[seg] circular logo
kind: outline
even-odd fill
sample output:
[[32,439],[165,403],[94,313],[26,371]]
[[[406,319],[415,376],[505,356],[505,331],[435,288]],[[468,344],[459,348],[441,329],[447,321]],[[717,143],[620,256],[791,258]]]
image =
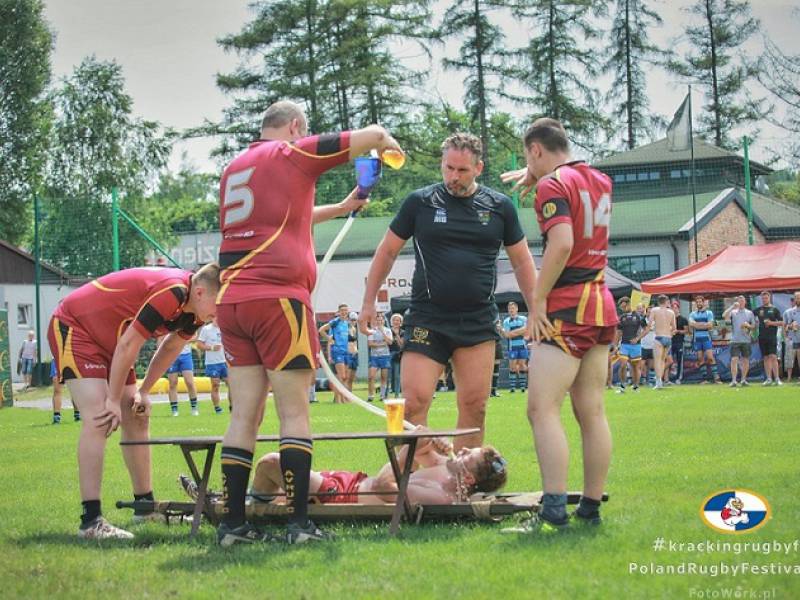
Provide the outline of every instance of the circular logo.
[[548,219],[555,215],[557,208],[555,202],[548,202],[543,205],[542,212],[545,219]]
[[759,494],[749,490],[737,489],[716,492],[706,498],[701,505],[700,512],[701,518],[706,525],[719,532],[739,534],[752,532],[764,526],[771,516],[771,509],[767,500]]

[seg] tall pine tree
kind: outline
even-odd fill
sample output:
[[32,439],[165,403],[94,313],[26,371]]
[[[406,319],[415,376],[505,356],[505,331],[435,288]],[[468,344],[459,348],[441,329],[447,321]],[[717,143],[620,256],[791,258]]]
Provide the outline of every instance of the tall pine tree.
[[663,62],[666,54],[650,41],[647,29],[663,24],[661,17],[647,5],[647,0],[616,0],[616,7],[611,32],[611,41],[608,58],[603,68],[604,73],[613,75],[613,80],[606,99],[613,105],[612,116],[617,123],[625,124],[624,145],[631,150],[646,138],[652,138],[655,128],[662,122],[648,110],[649,103],[646,88],[645,67]]
[[717,146],[734,149],[739,146],[731,137],[732,130],[753,123],[764,116],[763,100],[755,100],[746,93],[745,86],[757,73],[757,62],[734,56],[741,46],[759,27],[759,22],[751,15],[749,2],[745,0],[698,0],[688,9],[694,20],[685,32],[691,47],[684,57],[670,61],[669,66],[672,71],[705,89],[706,102],[696,130],[702,135],[709,136]]
[[[773,43],[767,39],[765,50],[759,61],[758,78],[762,84],[784,107],[786,112],[783,118],[770,118],[772,122],[790,133],[790,137],[788,145],[788,154],[795,168],[800,167],[800,142],[798,138],[800,134],[800,55],[790,55],[783,52]],[[784,152],[782,158],[787,159],[787,153]]]
[[521,104],[531,107],[531,117],[547,116],[561,120],[573,141],[586,149],[593,150],[597,147],[599,132],[607,133],[609,123],[603,114],[598,90],[593,84],[599,73],[598,52],[596,48],[600,33],[595,25],[597,17],[605,13],[607,2],[588,0],[518,0],[511,6],[513,13],[533,32],[527,45],[516,53],[515,78],[529,93],[515,98]]

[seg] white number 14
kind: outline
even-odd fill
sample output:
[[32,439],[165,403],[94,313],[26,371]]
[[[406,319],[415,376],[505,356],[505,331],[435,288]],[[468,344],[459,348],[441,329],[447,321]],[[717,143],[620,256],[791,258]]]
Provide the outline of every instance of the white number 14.
[[579,192],[584,211],[584,229],[583,234],[585,239],[589,239],[593,238],[595,227],[605,227],[609,236],[608,228],[610,224],[611,212],[611,199],[609,193],[603,193],[600,198],[596,209],[593,209],[592,203],[592,199],[588,191],[584,190],[580,190]]

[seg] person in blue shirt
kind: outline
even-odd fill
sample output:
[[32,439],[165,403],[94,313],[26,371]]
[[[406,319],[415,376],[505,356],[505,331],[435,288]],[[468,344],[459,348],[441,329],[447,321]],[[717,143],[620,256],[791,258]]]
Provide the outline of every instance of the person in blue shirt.
[[[348,338],[350,327],[349,318],[349,306],[341,303],[338,307],[337,316],[327,323],[321,326],[319,330],[320,335],[325,336],[327,340],[327,353],[329,363],[333,365],[338,379],[344,383],[348,378],[348,365],[350,361],[348,350]],[[334,403],[344,403],[347,399],[334,388]]]
[[711,332],[715,325],[713,312],[708,309],[703,296],[699,295],[695,297],[695,306],[696,310],[689,314],[689,325],[693,333],[693,350],[697,353],[698,369],[701,369],[703,365],[706,365],[707,373],[710,381],[717,383],[722,383],[718,373],[713,351]]
[[527,387],[527,378],[529,353],[527,343],[524,337],[527,325],[527,317],[518,314],[518,307],[517,302],[508,302],[508,316],[503,320],[501,335],[507,339],[507,346],[509,362],[509,373],[510,391],[514,393],[518,382],[520,390],[524,392]]

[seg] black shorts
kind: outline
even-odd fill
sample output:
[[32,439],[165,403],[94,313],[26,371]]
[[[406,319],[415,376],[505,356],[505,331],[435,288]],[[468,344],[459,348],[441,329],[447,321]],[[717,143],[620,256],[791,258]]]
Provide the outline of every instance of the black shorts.
[[428,311],[416,311],[412,308],[407,311],[404,320],[405,343],[403,351],[420,353],[443,365],[447,363],[456,349],[474,346],[487,341],[495,341],[499,339],[495,326],[497,315],[496,309],[487,309],[469,312],[436,314]]
[[495,342],[495,361],[502,361],[505,357],[504,349],[504,345],[502,341],[498,338]]
[[777,339],[769,339],[759,338],[758,343],[763,358],[769,355],[777,355]]
[[650,360],[654,358],[653,353],[653,349],[649,348],[642,348],[642,357],[641,355],[642,360]]

